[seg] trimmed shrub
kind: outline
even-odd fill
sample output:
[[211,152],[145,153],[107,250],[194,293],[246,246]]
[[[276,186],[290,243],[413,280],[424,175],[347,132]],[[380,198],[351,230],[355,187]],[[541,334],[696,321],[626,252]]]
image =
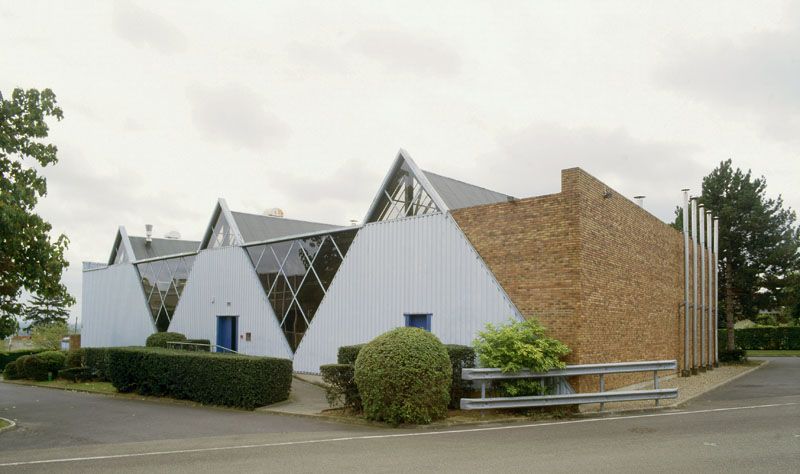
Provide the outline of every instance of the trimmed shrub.
[[72,368],[78,368],[83,366],[84,354],[83,349],[74,349],[70,350],[66,353],[65,366],[67,369]]
[[472,347],[452,344],[445,345],[450,361],[452,369],[452,377],[449,408],[458,409],[460,406],[460,399],[471,390],[471,384],[467,381],[462,380],[462,368],[475,368],[475,351]]
[[326,384],[326,397],[329,405],[333,407],[340,406],[358,412],[362,410],[361,400],[355,380],[354,373],[355,375],[354,365],[350,364],[329,364],[320,367],[321,376]]
[[360,351],[366,344],[357,344],[359,345],[343,346],[339,347],[337,354],[337,364],[348,364],[355,365],[356,360],[358,355]]
[[98,348],[86,347],[81,349],[83,352],[83,356],[82,365],[90,370],[94,378],[100,381],[108,381],[108,348]]
[[[526,369],[536,372],[544,372],[554,369],[564,368],[566,364],[560,360],[572,351],[560,341],[545,336],[545,328],[534,318],[523,321],[518,321],[511,319],[506,323],[498,326],[487,324],[486,329],[479,333],[474,343],[482,367],[500,368],[504,373],[515,372]],[[499,381],[497,387],[503,396],[513,397],[546,394],[546,387],[538,381],[529,379]]]
[[3,372],[3,376],[5,380],[12,380],[19,379],[20,377],[18,368],[17,360],[10,362],[6,364]]
[[[735,329],[734,336],[736,347],[747,350],[800,350],[800,327],[751,327],[749,328]],[[727,346],[727,329],[719,329],[718,336],[718,342],[720,349]]]
[[92,370],[86,367],[72,367],[63,369],[58,372],[58,377],[74,382],[80,382],[89,381],[93,379],[93,375]]
[[8,352],[0,352],[0,368],[4,368],[8,363],[15,361],[22,356],[34,354],[45,351],[45,349],[27,349],[23,350],[19,350]]
[[187,340],[184,334],[172,332],[158,332],[150,335],[146,340],[146,347],[156,347],[167,348],[167,342],[186,342]]
[[292,361],[285,359],[224,354],[166,350],[158,348],[109,348],[107,373],[114,387],[121,392],[136,392],[143,395],[162,396],[191,400],[203,403],[238,407],[250,409],[288,399],[292,377]]
[[726,363],[736,363],[743,362],[747,360],[746,355],[746,351],[743,349],[735,349],[730,351],[726,350],[719,350],[719,361]]
[[18,366],[18,370],[22,378],[30,379],[40,381],[47,380],[50,373],[55,378],[60,370],[64,367],[65,357],[65,353],[58,351],[46,351],[34,355],[24,356],[21,363]]
[[364,412],[368,419],[387,422],[394,425],[402,423],[427,424],[446,415],[452,377],[452,368],[445,346],[432,334],[419,328],[400,327],[378,336],[360,350],[355,363],[355,379],[362,401]]

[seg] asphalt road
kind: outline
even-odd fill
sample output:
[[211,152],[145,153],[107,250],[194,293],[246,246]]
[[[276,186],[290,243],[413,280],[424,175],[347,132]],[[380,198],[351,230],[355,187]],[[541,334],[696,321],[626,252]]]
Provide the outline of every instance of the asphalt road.
[[249,472],[439,471],[456,472],[497,471],[520,472],[642,472],[800,472],[800,358],[772,359],[769,365],[690,402],[681,409],[613,417],[569,420],[535,424],[497,425],[445,430],[392,430],[348,426],[305,419],[112,398],[0,384],[0,416],[18,418],[21,428],[0,434],[0,469],[15,472],[202,472],[238,471]]

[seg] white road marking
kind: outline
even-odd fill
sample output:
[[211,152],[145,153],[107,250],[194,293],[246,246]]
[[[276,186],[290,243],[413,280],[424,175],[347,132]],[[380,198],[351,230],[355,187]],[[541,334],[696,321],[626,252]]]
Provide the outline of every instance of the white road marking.
[[455,434],[523,429],[572,424],[606,422],[623,420],[675,416],[757,409],[800,405],[800,401],[783,403],[686,411],[667,412],[602,418],[596,418],[518,425],[435,431],[389,434],[317,439],[257,444],[228,446],[133,453],[53,459],[0,463],[0,467],[7,467],[42,464],[76,462],[167,455],[262,448],[301,445],[329,443],[349,441],[412,437],[419,436],[435,436]]

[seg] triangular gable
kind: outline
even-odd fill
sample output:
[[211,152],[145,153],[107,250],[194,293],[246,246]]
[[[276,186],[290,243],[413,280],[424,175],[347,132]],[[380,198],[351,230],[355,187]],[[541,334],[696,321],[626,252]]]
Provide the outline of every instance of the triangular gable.
[[116,234],[113,247],[108,262],[108,266],[117,263],[133,262],[136,258],[130,239],[124,226],[119,226],[118,230]]
[[244,241],[236,222],[231,213],[224,198],[219,198],[209,223],[200,244],[199,251],[204,249],[237,245],[241,245]]
[[384,179],[366,215],[364,222],[367,223],[441,212],[447,212],[449,208],[425,175],[405,150],[400,149],[394,163]]

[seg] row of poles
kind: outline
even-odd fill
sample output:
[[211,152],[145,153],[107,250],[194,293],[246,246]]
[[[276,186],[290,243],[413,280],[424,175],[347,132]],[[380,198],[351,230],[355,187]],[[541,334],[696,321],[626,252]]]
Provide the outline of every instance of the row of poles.
[[[713,369],[718,363],[718,274],[719,218],[715,217],[699,203],[697,197],[689,197],[689,189],[683,189],[683,198],[684,270],[685,277],[684,294],[684,363],[682,375],[687,376]],[[698,273],[700,277],[698,287]]]

